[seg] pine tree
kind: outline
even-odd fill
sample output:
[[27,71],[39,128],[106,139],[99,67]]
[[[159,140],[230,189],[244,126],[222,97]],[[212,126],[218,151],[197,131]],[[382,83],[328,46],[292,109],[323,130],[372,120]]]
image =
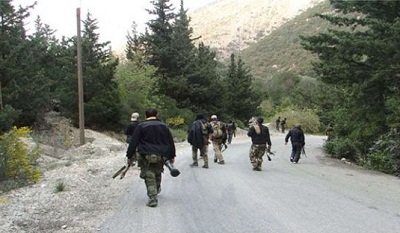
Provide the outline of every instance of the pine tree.
[[159,82],[160,90],[162,94],[170,95],[174,91],[170,84],[170,78],[174,78],[170,76],[171,62],[171,50],[170,52],[173,29],[172,28],[172,23],[176,16],[173,12],[172,4],[169,4],[169,0],[151,1],[155,9],[147,10],[149,14],[155,16],[155,19],[150,20],[147,24],[148,30],[140,38],[142,44],[145,46],[144,51],[150,65],[157,67],[157,73],[159,77]]
[[[110,48],[108,46],[110,42],[99,42],[99,38],[97,20],[92,18],[91,14],[87,13],[87,17],[83,22],[82,45],[82,67],[84,90],[85,125],[92,128],[107,129],[113,129],[121,123],[120,118],[120,103],[117,83],[113,80],[119,60],[112,56]],[[68,111],[64,113],[73,119],[77,122],[78,110],[78,100],[76,70],[77,65],[74,54],[76,54],[76,37],[63,41],[65,64],[68,64],[65,69],[67,72],[59,91],[62,95],[60,96],[62,106]]]
[[216,69],[218,64],[216,60],[216,53],[210,49],[210,47],[201,42],[195,50],[195,55],[194,60],[195,66],[195,72],[188,76],[188,82],[190,85],[189,94],[190,104],[189,108],[195,112],[207,114],[218,114],[220,115],[225,112],[224,98],[224,94],[222,81]]
[[[12,0],[4,0],[0,2],[0,110],[1,118],[7,118],[9,122],[13,122],[17,125],[26,125],[32,122],[32,117],[34,120],[34,114],[31,110],[37,106],[29,106],[26,101],[33,99],[26,96],[30,87],[26,84],[33,81],[35,75],[28,71],[30,63],[29,57],[25,56],[29,53],[29,41],[24,26],[24,21],[29,15],[29,11],[35,6],[19,7],[17,11],[12,4]],[[39,91],[33,89],[33,96]],[[7,111],[1,111],[7,106]]]
[[227,80],[228,90],[229,111],[230,115],[240,120],[245,121],[251,118],[252,116],[259,115],[258,107],[262,101],[260,97],[255,94],[252,89],[252,80],[253,78],[245,64],[240,57],[238,59],[236,63],[235,55],[231,54],[230,64],[228,68]]
[[320,16],[334,25],[340,26],[342,30],[332,30],[327,33],[309,37],[303,37],[303,47],[319,55],[319,61],[313,66],[323,81],[328,84],[339,86],[348,103],[336,107],[341,114],[336,118],[337,127],[343,126],[343,130],[337,130],[338,136],[355,140],[361,151],[365,152],[377,137],[388,130],[390,122],[386,122],[387,116],[392,113],[385,107],[388,99],[393,96],[399,96],[400,90],[400,84],[398,80],[399,67],[398,62],[400,54],[398,49],[400,45],[399,35],[400,23],[399,19],[400,5],[398,1],[340,1],[332,0],[331,4],[337,9],[337,14]]

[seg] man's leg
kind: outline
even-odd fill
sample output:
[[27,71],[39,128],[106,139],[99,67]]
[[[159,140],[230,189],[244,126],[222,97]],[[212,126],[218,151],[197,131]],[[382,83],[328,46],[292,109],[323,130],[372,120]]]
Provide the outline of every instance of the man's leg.
[[224,159],[222,155],[221,148],[222,150],[222,142],[218,141],[220,140],[217,140],[213,141],[213,149],[215,154],[215,158],[220,162],[217,163],[221,164],[224,164]]
[[259,146],[258,149],[256,156],[257,156],[257,170],[260,171],[261,171],[263,160],[263,156],[266,150],[266,146],[262,145],[263,146]]
[[208,164],[208,146],[207,144],[203,146],[200,150],[200,152],[203,158],[204,163],[203,168],[207,168],[209,167]]
[[302,147],[300,143],[295,143],[294,148],[295,152],[294,150],[294,163],[298,163],[299,159],[300,159],[301,151]]
[[198,166],[198,162],[197,151],[199,149],[193,146],[192,147],[192,157],[193,163],[189,166]]
[[256,170],[257,168],[258,162],[257,164],[257,159],[256,155],[257,149],[255,146],[256,145],[251,145],[250,151],[249,153],[250,163],[252,164],[253,170]]
[[296,152],[296,148],[295,144],[292,143],[292,149],[290,159],[291,162],[294,162]]
[[154,164],[152,164],[148,166],[145,173],[145,183],[147,191],[147,194],[149,198],[149,200],[147,204],[147,206],[151,207],[155,207],[158,205],[157,194],[158,190],[156,176],[155,168]]

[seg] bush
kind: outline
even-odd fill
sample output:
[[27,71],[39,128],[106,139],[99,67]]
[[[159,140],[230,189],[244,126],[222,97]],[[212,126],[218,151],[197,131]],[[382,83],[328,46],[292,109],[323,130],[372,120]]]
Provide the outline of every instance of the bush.
[[182,142],[186,140],[187,136],[187,131],[184,129],[171,129],[171,132],[173,137],[176,143],[177,142]]
[[11,129],[12,126],[16,119],[20,116],[21,112],[21,110],[16,110],[10,106],[8,105],[7,105],[2,109],[0,111],[0,123],[1,121],[0,130],[0,134],[5,132]]
[[25,182],[37,182],[40,178],[40,172],[36,165],[37,160],[40,155],[38,148],[32,149],[34,150],[29,150],[27,144],[22,141],[22,137],[27,137],[31,132],[30,128],[25,127],[19,128],[13,127],[10,131],[0,136],[0,181],[7,180],[16,180],[23,183]]
[[320,130],[320,123],[319,118],[316,113],[312,110],[308,109],[300,110],[289,108],[288,108],[283,111],[275,115],[271,120],[274,126],[275,125],[275,121],[280,115],[281,119],[286,118],[287,118],[286,125],[287,123],[287,129],[293,128],[296,123],[301,123],[303,131],[306,133],[311,134],[321,133]]
[[361,161],[360,159],[360,164],[368,168],[384,172],[390,174],[396,175],[400,175],[400,133],[397,129],[391,131],[386,134],[382,135],[374,144],[370,149],[369,153]]
[[340,158],[345,158],[352,161],[356,161],[359,153],[358,152],[356,148],[350,140],[348,139],[340,140],[342,139],[334,139],[336,140],[326,141],[324,145],[325,151],[332,157],[342,159]]
[[383,172],[389,174],[395,174],[397,169],[396,166],[397,166],[390,153],[382,151],[378,152],[374,152],[367,155],[366,158],[361,159],[359,162],[360,165],[369,169],[371,169]]

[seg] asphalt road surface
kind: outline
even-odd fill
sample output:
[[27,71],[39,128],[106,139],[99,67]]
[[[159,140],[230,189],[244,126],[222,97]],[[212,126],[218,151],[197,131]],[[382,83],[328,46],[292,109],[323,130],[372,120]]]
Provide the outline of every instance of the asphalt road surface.
[[340,161],[327,158],[322,151],[323,137],[306,135],[306,147],[307,157],[302,157],[298,164],[290,164],[289,157],[291,149],[290,143],[284,146],[284,134],[272,133],[272,151],[276,152],[271,161],[264,160],[262,171],[253,171],[249,159],[250,137],[234,138],[232,143],[224,153],[225,165],[216,164],[212,161],[214,154],[211,147],[209,149],[210,169],[201,168],[203,161],[199,160],[199,167],[191,168],[191,150],[187,143],[178,146],[176,165],[181,171],[181,175],[175,178],[171,177],[167,171],[163,176],[162,187],[158,207],[152,208],[146,206],[147,198],[144,182],[137,176],[132,174],[124,179],[132,179],[132,186],[123,196],[119,205],[119,209],[102,224],[98,232],[105,233],[220,233],[246,232],[255,233],[345,233],[400,233],[400,179],[347,164]]

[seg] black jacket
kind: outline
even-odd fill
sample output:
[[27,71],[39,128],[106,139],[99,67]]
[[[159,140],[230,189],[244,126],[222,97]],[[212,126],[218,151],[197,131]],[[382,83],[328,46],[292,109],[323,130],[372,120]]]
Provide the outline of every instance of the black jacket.
[[126,128],[125,132],[126,138],[126,142],[128,143],[130,142],[134,131],[136,127],[139,123],[139,121],[131,121],[127,128]]
[[159,120],[154,118],[155,119],[149,119],[139,124],[134,131],[133,136],[128,148],[126,156],[130,159],[134,154],[137,147],[139,154],[156,154],[162,156],[166,159],[173,159],[176,155],[176,151],[174,141],[172,135],[168,126],[164,123]]
[[[213,131],[211,126],[205,119],[201,119],[193,122],[191,126],[188,130],[187,132],[188,134],[187,139],[189,143],[193,146],[197,148],[202,148],[208,140],[208,135],[212,133],[213,133]],[[207,132],[203,132],[203,124],[205,128],[204,130]]]
[[294,127],[288,132],[285,138],[285,142],[288,142],[289,138],[290,138],[291,143],[299,143],[304,146],[305,144],[305,139],[303,131],[299,128],[298,127]]
[[136,127],[139,123],[139,121],[131,121],[127,127],[125,131],[125,135],[130,136],[132,136],[134,131]]
[[260,134],[257,134],[253,125],[249,128],[248,135],[251,139],[253,144],[261,144],[263,145],[268,144],[270,147],[271,145],[270,135],[268,127],[264,126],[265,125],[260,125]]

